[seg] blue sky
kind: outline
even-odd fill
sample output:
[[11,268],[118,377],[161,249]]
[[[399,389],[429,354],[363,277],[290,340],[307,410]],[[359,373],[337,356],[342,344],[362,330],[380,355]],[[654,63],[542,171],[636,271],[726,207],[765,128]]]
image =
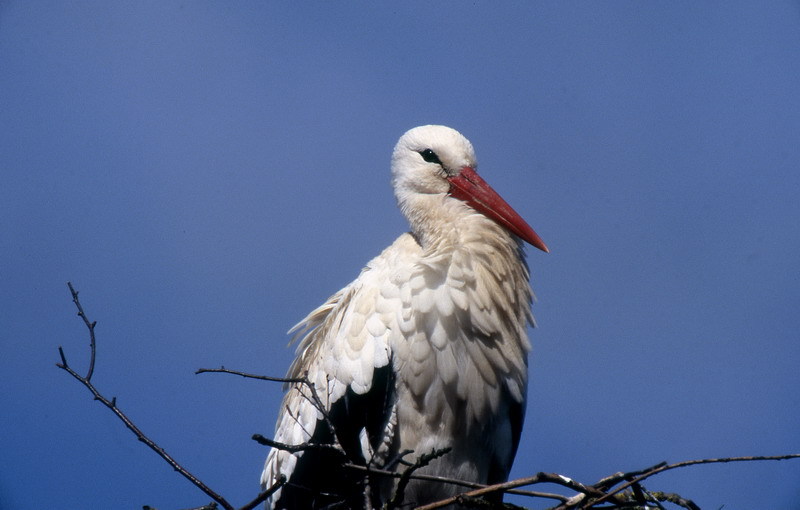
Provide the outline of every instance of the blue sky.
[[[74,311],[65,282],[72,280],[97,328],[99,346],[94,382],[158,442],[215,490],[240,506],[254,496],[266,451],[248,438],[255,432],[271,435],[281,393],[279,386],[220,375],[193,375],[197,367],[225,367],[282,376],[293,357],[285,331],[357,274],[362,265],[406,229],[389,187],[389,153],[400,134],[415,125],[440,122],[462,131],[475,145],[482,175],[540,234],[553,253],[529,252],[537,303],[526,427],[512,477],[549,470],[590,483],[617,471],[694,458],[800,453],[800,6],[797,2],[407,3],[11,2],[0,4],[0,325],[2,346],[0,508],[187,508],[209,500],[142,445],[77,383],[54,366],[60,344],[75,367],[86,367],[88,336]],[[645,487],[679,493],[710,509],[800,509],[800,461],[695,467],[658,476]]]

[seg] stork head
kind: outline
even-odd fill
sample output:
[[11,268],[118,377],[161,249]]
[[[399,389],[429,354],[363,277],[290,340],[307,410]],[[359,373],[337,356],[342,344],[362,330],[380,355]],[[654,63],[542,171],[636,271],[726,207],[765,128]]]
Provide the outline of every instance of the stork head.
[[533,230],[476,172],[477,164],[472,144],[457,131],[446,126],[428,125],[414,128],[406,132],[397,143],[392,156],[392,170],[394,191],[401,208],[414,228],[436,228],[431,219],[437,217],[436,212],[428,209],[439,207],[444,208],[447,200],[458,200],[502,226],[521,239],[544,251],[549,252],[545,244]]

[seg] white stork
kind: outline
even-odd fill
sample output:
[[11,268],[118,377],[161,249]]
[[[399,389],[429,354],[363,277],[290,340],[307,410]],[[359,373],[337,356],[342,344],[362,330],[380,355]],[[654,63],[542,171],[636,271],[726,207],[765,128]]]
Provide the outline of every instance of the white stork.
[[[528,340],[526,327],[534,322],[530,310],[532,295],[521,240],[547,252],[547,247],[531,228],[477,173],[473,146],[460,133],[448,127],[431,125],[414,128],[402,135],[392,155],[393,191],[411,229],[367,264],[358,277],[292,328],[301,339],[288,378],[306,378],[316,391],[315,397],[306,383],[289,384],[276,425],[275,440],[288,445],[331,444],[336,448],[310,448],[293,452],[274,447],[268,455],[260,483],[267,489],[283,474],[289,480],[266,504],[271,509],[378,508],[395,493],[395,479],[341,467],[345,462],[399,472],[421,455],[444,447],[452,450],[415,472],[487,484],[506,481],[520,440],[526,397]],[[412,480],[403,493],[404,508],[435,501],[465,491],[457,485]]]

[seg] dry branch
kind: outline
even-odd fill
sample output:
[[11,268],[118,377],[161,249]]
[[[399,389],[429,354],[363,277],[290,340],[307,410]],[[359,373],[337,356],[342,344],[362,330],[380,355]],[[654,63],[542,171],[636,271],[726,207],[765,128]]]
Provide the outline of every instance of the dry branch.
[[[235,510],[235,507],[180,464],[160,446],[141,431],[134,423],[117,405],[116,396],[109,399],[102,395],[90,380],[93,374],[96,355],[96,344],[95,327],[97,323],[89,320],[80,303],[77,293],[69,281],[68,285],[79,314],[90,333],[90,359],[89,368],[86,375],[82,376],[69,366],[63,349],[60,345],[58,349],[61,361],[55,365],[64,370],[86,387],[92,394],[94,398],[112,411],[137,438],[157,454],[176,471],[220,505],[227,510]],[[285,476],[275,484],[261,493],[254,499],[239,510],[250,510],[261,503],[285,483]]]

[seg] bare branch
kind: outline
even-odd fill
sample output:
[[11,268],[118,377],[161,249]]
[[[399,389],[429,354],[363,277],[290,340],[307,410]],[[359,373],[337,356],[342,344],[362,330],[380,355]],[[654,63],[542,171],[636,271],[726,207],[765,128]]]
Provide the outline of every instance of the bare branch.
[[145,444],[155,452],[175,470],[227,510],[234,510],[234,507],[181,465],[162,448],[142,432],[116,405],[116,396],[110,400],[103,396],[90,381],[94,369],[95,349],[95,341],[94,328],[96,323],[88,321],[78,298],[78,294],[69,282],[69,287],[73,297],[73,301],[78,309],[78,314],[83,320],[89,332],[91,353],[90,366],[86,376],[81,376],[68,365],[63,349],[59,346],[59,352],[62,362],[56,365],[67,372],[87,388],[92,394],[94,398],[108,408],[136,435],[137,439]]
[[308,384],[307,378],[282,378],[251,374],[239,371],[226,369],[223,365],[222,367],[214,369],[201,368],[196,370],[195,374],[210,373],[224,373],[236,375],[246,378],[275,382],[286,383],[299,383]]
[[293,453],[309,450],[331,450],[344,456],[346,456],[345,452],[340,446],[336,444],[318,443],[308,442],[297,445],[291,445],[270,439],[260,434],[253,434],[252,439],[262,445]]

